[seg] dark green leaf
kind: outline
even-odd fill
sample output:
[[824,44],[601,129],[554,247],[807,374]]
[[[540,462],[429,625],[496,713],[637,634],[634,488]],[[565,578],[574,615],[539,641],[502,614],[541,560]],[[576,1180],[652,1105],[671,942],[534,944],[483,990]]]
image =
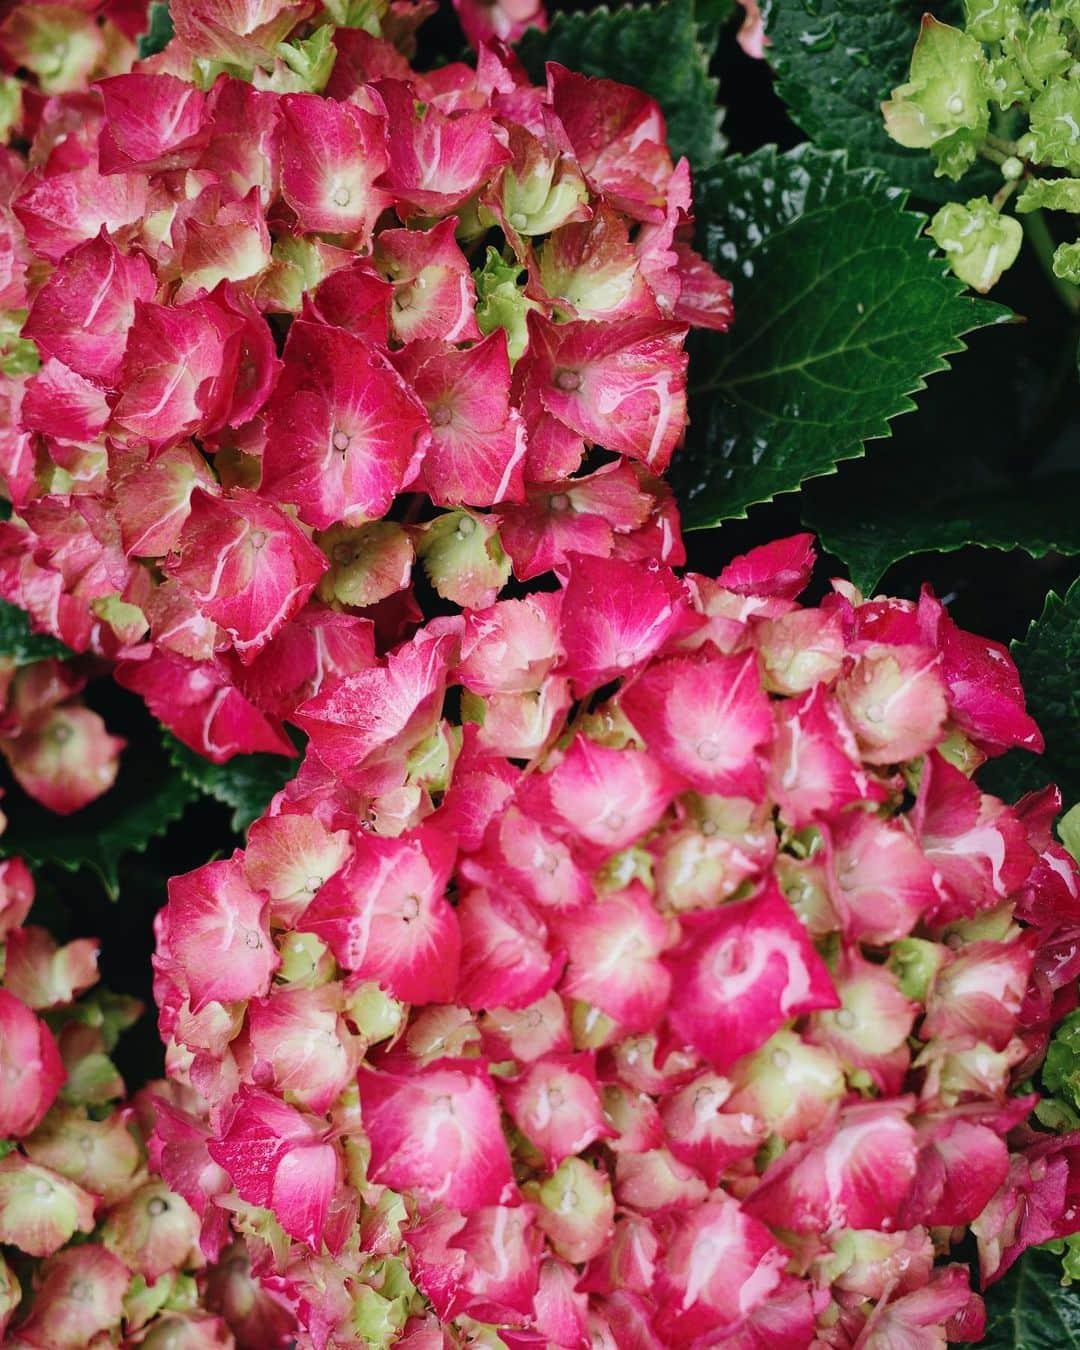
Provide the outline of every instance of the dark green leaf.
[[137,39],[137,54],[140,59],[145,59],[162,51],[175,34],[167,0],[155,0],[149,7],[149,26],[147,31]]
[[91,805],[63,820],[33,803],[21,803],[11,814],[9,829],[0,839],[0,855],[20,855],[33,864],[54,864],[74,873],[85,867],[97,873],[111,900],[119,895],[118,865],[125,854],[143,851],[174,822],[197,796],[197,790],[160,755],[160,763],[148,775],[146,763],[129,763],[125,753],[117,785]]
[[[669,0],[657,5],[628,6],[613,12],[603,5],[586,13],[556,13],[547,32],[529,29],[518,44],[518,53],[533,79],[542,82],[544,62],[555,61],[584,74],[616,80],[645,90],[659,103],[666,116],[670,146],[675,156],[686,155],[698,173],[716,162],[726,144],[720,130],[723,114],[717,106],[717,82],[708,75],[708,54],[700,42],[693,0]],[[719,12],[712,2],[701,21]]]
[[986,1338],[979,1343],[983,1350],[1080,1350],[1080,1290],[1061,1286],[1061,1257],[1049,1251],[1029,1249],[986,1294],[987,1316]]
[[1012,643],[1011,650],[1019,671],[1029,710],[1038,723],[1046,740],[1046,752],[1039,758],[1013,751],[980,770],[980,783],[1008,799],[1055,781],[1061,789],[1066,807],[1080,801],[1080,577],[1063,598],[1051,590],[1039,619],[1032,623],[1024,640]]
[[694,0],[694,14],[699,40],[710,58],[717,48],[722,30],[735,13],[737,7],[736,0]]
[[1007,551],[1018,548],[1037,558],[1052,552],[1080,554],[1080,473],[1055,475],[1025,484],[1004,484],[996,490],[935,498],[925,480],[898,473],[891,494],[860,497],[858,511],[852,509],[852,501],[836,497],[807,511],[807,520],[827,549],[847,563],[852,580],[867,594],[872,594],[889,566],[900,560],[923,552],[949,552],[970,544]]
[[928,5],[917,0],[763,0],[762,9],[770,44],[765,54],[777,75],[777,89],[797,125],[822,149],[846,149],[853,164],[881,169],[890,181],[932,201],[977,196],[996,180],[993,168],[980,166],[958,186],[935,176],[933,162],[928,152],[904,149],[886,136],[880,106],[896,86],[906,81],[922,14],[929,8],[944,19],[953,17],[943,5]]
[[833,472],[838,462],[861,455],[864,440],[889,435],[888,420],[915,407],[909,395],[923,388],[925,376],[948,367],[944,355],[964,349],[960,334],[1011,317],[1002,307],[968,297],[920,232],[924,218],[903,210],[903,193],[887,186],[875,171],[849,168],[844,155],[804,145],[782,155],[769,146],[748,157],[725,160],[698,181],[697,207],[704,252],[734,282],[736,319],[730,335],[704,334],[695,337],[691,366],[691,424],[686,448],[675,460],[671,471],[688,526],[699,527],[744,514],[750,505],[797,489],[806,479]]
[[236,756],[224,764],[215,764],[194,752],[166,732],[163,739],[170,761],[192,788],[232,808],[232,829],[241,834],[265,810],[271,799],[295,774],[298,761],[281,756],[261,753]]
[[16,606],[0,600],[0,658],[12,658],[19,666],[50,657],[67,658],[74,654],[64,644],[49,635],[32,632],[28,615]]

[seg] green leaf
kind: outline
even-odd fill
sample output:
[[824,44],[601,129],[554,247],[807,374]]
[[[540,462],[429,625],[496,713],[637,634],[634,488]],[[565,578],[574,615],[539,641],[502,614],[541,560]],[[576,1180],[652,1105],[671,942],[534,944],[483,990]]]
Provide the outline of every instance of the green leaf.
[[928,152],[903,149],[886,135],[880,106],[896,87],[907,81],[921,16],[928,7],[939,12],[948,7],[911,0],[764,0],[762,11],[770,44],[765,53],[777,76],[777,90],[794,122],[822,149],[847,149],[853,164],[881,169],[889,181],[933,202],[979,194],[1001,180],[991,167],[979,167],[965,178],[962,193],[934,174],[934,164]]
[[29,616],[18,607],[5,601],[0,601],[0,658],[13,658],[18,666],[52,657],[65,659],[73,655],[70,649],[58,640],[46,634],[35,633],[31,630]]
[[1023,1254],[1000,1281],[986,1292],[987,1321],[986,1336],[980,1343],[981,1350],[1080,1350],[1080,1290],[1061,1286],[1061,1258],[1049,1251],[1032,1248]]
[[149,23],[148,30],[137,38],[137,52],[139,59],[145,59],[162,51],[175,34],[167,0],[155,0],[150,4],[148,13]]
[[[544,63],[552,60],[587,75],[611,79],[641,88],[658,101],[666,117],[670,147],[675,157],[686,155],[697,173],[716,163],[726,144],[720,130],[724,112],[717,106],[717,81],[708,75],[708,53],[698,37],[698,21],[692,0],[668,0],[656,5],[627,6],[613,12],[603,5],[586,13],[556,13],[547,32],[529,29],[518,44],[517,52],[534,80],[542,83]],[[701,20],[704,32],[722,11],[711,1]]]
[[182,744],[169,733],[163,733],[163,742],[171,763],[193,790],[210,797],[232,808],[231,829],[241,834],[268,806],[271,799],[295,774],[298,761],[281,756],[262,753],[238,755],[223,764],[214,764]]
[[894,473],[890,492],[860,495],[856,512],[850,499],[836,494],[808,507],[806,522],[817,532],[823,545],[847,564],[852,580],[866,594],[873,594],[889,566],[905,558],[925,552],[949,552],[971,545],[1006,551],[1018,548],[1036,558],[1052,552],[1080,555],[1080,515],[1075,507],[1080,498],[1080,473],[1065,473],[1018,485],[1009,482],[989,491],[969,491],[937,497],[933,485],[919,476]]
[[33,803],[21,802],[12,810],[9,828],[0,840],[0,856],[22,856],[33,865],[54,864],[73,873],[85,868],[96,872],[111,900],[119,898],[119,863],[126,854],[142,852],[176,820],[197,796],[197,790],[159,754],[159,763],[149,770],[146,762],[132,762],[125,751],[117,785],[91,805],[63,820]]
[[1041,728],[1046,742],[1045,754],[1035,757],[1014,750],[980,770],[980,784],[1008,799],[1055,781],[1060,788],[1066,807],[1080,801],[1080,578],[1076,579],[1063,598],[1052,590],[1047,597],[1041,616],[1031,624],[1024,640],[1010,644],[1026,695],[1028,709]]
[[925,218],[902,210],[904,197],[871,170],[849,168],[844,155],[804,145],[782,155],[769,146],[748,157],[727,159],[699,180],[697,206],[702,248],[713,263],[734,282],[735,323],[730,334],[701,334],[694,338],[690,371],[691,423],[686,447],[675,459],[671,473],[688,526],[700,527],[745,514],[748,506],[797,489],[805,479],[833,472],[837,462],[862,455],[864,440],[889,435],[888,419],[915,406],[908,395],[923,388],[925,376],[948,367],[944,355],[962,350],[961,333],[1012,317],[1003,307],[967,297],[920,231]]

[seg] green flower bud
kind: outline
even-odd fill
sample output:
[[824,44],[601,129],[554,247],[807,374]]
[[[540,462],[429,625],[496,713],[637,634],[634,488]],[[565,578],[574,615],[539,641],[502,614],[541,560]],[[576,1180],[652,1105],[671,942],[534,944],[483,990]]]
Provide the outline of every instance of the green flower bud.
[[277,980],[294,986],[317,987],[332,980],[336,972],[336,965],[325,944],[313,933],[293,931],[282,935],[278,947],[281,965],[276,975]]
[[426,525],[417,542],[417,552],[432,585],[441,597],[465,608],[484,608],[493,603],[499,591],[509,578],[512,564],[500,545],[495,517],[460,509],[441,514]]
[[18,126],[22,118],[22,85],[16,76],[0,76],[0,136],[6,142]]
[[409,583],[414,553],[412,542],[405,528],[392,520],[378,520],[358,527],[336,524],[326,530],[315,532],[315,541],[330,560],[330,566],[318,584],[318,596],[326,603],[338,602],[348,606],[367,607],[401,590]]
[[989,127],[989,114],[986,58],[978,41],[964,33],[926,15],[913,54],[909,82],[894,89],[891,99],[882,105],[887,132],[897,143],[912,148],[932,148],[938,163],[938,173],[957,179],[971,163]]
[[912,1001],[923,1003],[933,982],[945,959],[947,951],[942,945],[918,938],[907,937],[892,944],[887,963],[905,996]]
[[595,1050],[614,1043],[619,1040],[621,1034],[619,1024],[598,1008],[580,1000],[573,1000],[571,1007],[571,1032],[575,1048],[579,1050]]
[[323,7],[329,15],[335,26],[362,29],[374,37],[382,37],[381,21],[388,9],[387,0],[324,0]]
[[1043,1085],[1046,1090],[1062,1098],[1073,1107],[1080,1109],[1080,1011],[1073,1011],[1059,1024],[1048,1046],[1042,1072]]
[[1026,30],[1017,34],[1014,43],[1018,62],[1029,84],[1036,90],[1043,88],[1049,80],[1069,69],[1072,59],[1065,37],[1061,34],[1060,21],[1044,9],[1032,15]]
[[1022,242],[1022,228],[1015,218],[997,213],[985,197],[970,199],[967,204],[948,203],[935,214],[927,231],[944,251],[952,271],[963,281],[979,292],[987,292],[1016,259]]
[[413,748],[407,759],[408,782],[421,787],[432,793],[444,792],[449,785],[452,768],[461,747],[462,735],[461,729],[442,721],[434,732]]
[[1067,851],[1075,860],[1080,861],[1080,803],[1076,803],[1058,822],[1057,827],[1058,834]]
[[1032,142],[1032,154],[1026,157],[1062,168],[1080,168],[1080,84],[1060,81],[1053,84],[1035,99],[1031,107],[1030,135]]
[[477,296],[476,315],[478,327],[485,336],[500,327],[506,331],[509,358],[513,364],[522,355],[528,345],[527,314],[532,309],[540,309],[539,303],[526,296],[519,282],[525,270],[516,262],[506,263],[494,247],[488,246],[484,266],[473,273]]
[[333,41],[334,28],[330,24],[317,29],[310,38],[277,44],[276,55],[294,78],[277,80],[277,75],[267,83],[268,87],[280,92],[322,92],[330,78],[337,53]]
[[[25,310],[0,311],[0,371],[11,377],[27,374],[33,374],[40,368],[40,357],[35,341],[20,337],[20,332],[27,315]],[[0,98],[4,85],[0,81]],[[0,116],[2,116],[2,102],[0,102]]]
[[1080,284],[1080,242],[1061,243],[1054,252],[1052,264],[1055,275],[1075,284]]
[[964,0],[964,12],[966,31],[972,37],[982,42],[1000,41],[1006,34],[1017,26],[1021,19],[1021,7],[1018,0]]
[[1060,210],[1080,214],[1080,179],[1068,178],[1046,179],[1034,178],[1029,180],[1016,200],[1015,209],[1018,214],[1023,214],[1039,209]]
[[377,1350],[383,1350],[397,1340],[408,1314],[407,1304],[401,1299],[387,1299],[368,1285],[361,1284],[354,1287],[350,1321],[351,1328],[360,1342]]
[[1003,179],[1007,182],[1012,182],[1017,180],[1023,176],[1024,168],[1022,161],[1014,155],[1005,159],[1000,167]]
[[346,1015],[369,1045],[388,1039],[398,1034],[405,1020],[405,1009],[403,1005],[382,991],[377,984],[366,982],[359,985],[350,993],[345,1011]]
[[527,1197],[538,1205],[537,1221],[548,1237],[557,1255],[574,1264],[586,1261],[603,1250],[611,1236],[615,1207],[608,1176],[580,1157],[573,1156],[566,1159],[553,1174],[541,1183],[527,1183],[523,1188]]

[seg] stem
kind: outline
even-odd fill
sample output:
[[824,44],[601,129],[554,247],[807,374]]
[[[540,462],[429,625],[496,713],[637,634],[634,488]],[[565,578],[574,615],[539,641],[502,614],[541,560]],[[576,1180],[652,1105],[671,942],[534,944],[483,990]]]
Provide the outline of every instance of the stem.
[[979,156],[998,166],[1002,165],[1010,157],[1006,152],[984,143],[978,150]]
[[1040,209],[1024,216],[1022,223],[1024,230],[1044,272],[1063,304],[1071,315],[1080,315],[1080,287],[1056,275],[1053,270],[1052,261],[1056,245],[1045,219],[1044,212]]
[[985,145],[991,148],[1006,158],[1014,156],[1018,157],[1016,142],[988,133],[985,138]]
[[1022,184],[1024,179],[1020,178],[1006,181],[991,200],[991,205],[996,211],[1000,212],[1009,199]]

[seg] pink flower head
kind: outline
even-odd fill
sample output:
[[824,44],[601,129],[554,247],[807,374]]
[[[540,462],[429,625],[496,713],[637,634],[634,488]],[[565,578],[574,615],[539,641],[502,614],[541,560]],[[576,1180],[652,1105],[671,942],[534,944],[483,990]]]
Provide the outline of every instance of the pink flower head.
[[325,1141],[319,1123],[261,1090],[241,1087],[234,1118],[222,1138],[209,1142],[209,1155],[226,1170],[243,1200],[271,1209],[287,1234],[318,1252],[333,1196],[339,1180],[340,1166],[335,1146]]
[[66,703],[45,713],[15,739],[3,742],[3,752],[15,778],[28,794],[54,812],[65,816],[81,809],[112,787],[119,770],[119,756],[127,742],[109,734],[100,716],[90,709]]
[[768,1224],[802,1233],[828,1233],[841,1227],[889,1231],[914,1182],[917,1163],[917,1136],[907,1117],[908,1102],[898,1099],[851,1106],[836,1122],[805,1142],[794,1144],[766,1170],[761,1182],[745,1202],[748,1211]]
[[370,1177],[381,1184],[414,1193],[426,1205],[442,1204],[468,1213],[508,1199],[513,1191],[510,1158],[500,1124],[498,1100],[485,1066],[472,1061],[445,1061],[424,1072],[412,1075],[361,1068],[358,1079],[364,1128],[371,1143]]
[[903,824],[883,820],[868,812],[851,811],[838,816],[827,827],[831,845],[830,857],[834,900],[843,916],[846,930],[853,939],[878,945],[902,938],[936,909],[938,899],[933,866]]
[[437,636],[424,633],[395,649],[384,665],[353,674],[332,689],[316,695],[297,710],[295,720],[310,737],[316,755],[339,770],[346,783],[373,793],[402,785],[406,775],[405,759],[412,746],[434,730],[457,640],[450,632]]
[[543,1154],[547,1169],[552,1172],[565,1158],[582,1152],[594,1141],[612,1133],[604,1118],[594,1068],[589,1055],[548,1055],[533,1061],[519,1078],[507,1081],[500,1092],[503,1105],[518,1127]]
[[498,1322],[521,1322],[531,1315],[539,1278],[539,1255],[543,1237],[532,1223],[528,1207],[492,1205],[465,1216],[442,1210],[406,1232],[413,1277],[445,1323],[463,1314]]
[[554,925],[564,943],[569,959],[562,989],[567,994],[602,1010],[628,1032],[646,1029],[655,1024],[667,1003],[671,988],[671,976],[659,958],[672,939],[668,924],[657,912],[643,886],[636,881],[624,891],[604,896],[593,903],[556,919]]
[[99,141],[101,171],[112,174],[141,170],[148,173],[188,167],[194,163],[200,145],[207,97],[192,84],[168,74],[129,73],[101,81],[97,84],[103,99],[105,122]]
[[361,107],[304,93],[284,95],[279,104],[282,194],[296,214],[300,229],[358,236],[365,243],[389,198],[375,183],[387,165],[383,118]]
[[280,501],[295,504],[304,520],[323,529],[339,520],[352,525],[384,515],[397,493],[413,479],[426,445],[427,420],[422,405],[384,358],[360,340],[336,328],[299,321],[292,325],[285,351],[285,368],[268,411],[270,427],[264,459],[262,491]]
[[497,886],[491,888],[477,887],[466,892],[456,911],[461,931],[461,969],[455,1001],[475,1009],[518,1009],[532,1004],[554,986],[564,962],[560,951],[550,952],[548,928],[531,905],[508,888]]
[[595,79],[571,72],[552,62],[547,68],[551,102],[590,186],[633,218],[646,221],[663,221],[666,189],[673,170],[666,142],[666,126],[658,104],[641,91],[609,80]]
[[870,764],[893,764],[927,752],[939,742],[948,708],[939,655],[927,647],[874,642],[858,642],[852,645],[849,669],[837,686],[837,694],[859,742],[863,759]]
[[263,714],[229,682],[224,671],[213,661],[196,662],[159,647],[138,659],[122,660],[115,669],[117,683],[142,695],[151,711],[186,745],[219,764],[241,753],[266,752],[294,756],[295,749],[282,729]]
[[934,916],[940,920],[966,916],[1004,900],[1024,882],[1036,860],[1021,823],[1013,811],[994,797],[984,794],[958,770],[935,753],[926,759],[914,816],[920,845],[934,869],[940,904]]
[[695,1336],[735,1331],[751,1312],[766,1302],[778,1285],[789,1256],[764,1225],[740,1207],[736,1200],[720,1192],[686,1215],[672,1220],[661,1267],[660,1280],[661,1306],[660,1321],[670,1344],[690,1344]]
[[758,752],[773,738],[773,720],[768,699],[761,687],[753,653],[725,657],[706,647],[700,653],[669,656],[653,664],[621,694],[621,705],[646,741],[647,746],[673,770],[698,790],[755,797],[762,789],[764,763]]
[[541,779],[533,779],[530,807],[556,832],[575,841],[586,855],[601,859],[630,845],[656,825],[680,786],[678,778],[644,752],[632,748],[616,749],[598,744],[585,736],[577,735],[553,769]]
[[670,570],[655,564],[626,563],[573,555],[561,611],[562,636],[566,655],[559,669],[573,679],[579,692],[594,689],[644,663],[686,626],[689,616],[682,589]]
[[266,924],[268,898],[248,886],[238,856],[229,859],[211,862],[194,871],[170,880],[167,916],[169,947],[189,993],[195,1013],[212,1001],[227,1003],[266,995],[272,975],[280,963]]
[[840,1006],[827,969],[773,881],[769,881],[756,898],[726,905],[720,909],[683,918],[684,940],[666,959],[673,976],[670,1022],[677,1033],[705,1056],[721,1074],[738,1059],[758,1047],[789,1018],[810,1011]]
[[348,863],[324,885],[304,915],[300,927],[322,938],[342,966],[357,976],[378,981],[394,996],[410,1003],[450,1002],[457,984],[460,941],[457,917],[444,896],[457,851],[452,839],[429,827],[395,838],[361,837]]
[[486,506],[506,500],[520,500],[524,494],[525,429],[518,415],[509,405],[510,375],[505,332],[500,328],[468,349],[460,349],[444,343],[413,341],[395,362],[426,407],[431,426],[430,441],[421,467],[420,482],[436,504]]
[[21,1137],[30,1133],[38,1126],[51,1105],[67,1076],[55,1040],[47,1027],[17,998],[5,989],[0,989],[0,1127],[6,1137]]
[[476,293],[468,262],[455,236],[458,219],[451,215],[427,230],[407,229],[385,229],[378,234],[373,258],[374,266],[392,287],[391,324],[394,335],[402,344],[427,339],[454,343],[480,339],[481,333],[476,322]]
[[44,355],[57,358],[79,375],[107,386],[114,384],[120,371],[128,331],[134,321],[136,301],[149,302],[154,297],[154,279],[149,263],[141,254],[123,255],[104,228],[99,235],[67,253],[36,295],[23,329],[24,335],[34,340]]
[[660,473],[666,468],[684,427],[686,403],[686,357],[681,348],[687,332],[684,326],[647,317],[615,323],[578,321],[554,326],[534,316],[530,323],[530,350],[526,375],[547,414],[586,440],[644,463],[650,471]]
[[196,489],[191,496],[191,511],[181,531],[176,552],[166,563],[165,571],[180,583],[198,609],[228,633],[241,660],[251,661],[308,598],[327,565],[325,557],[281,510],[250,492],[235,488],[228,498]]
[[412,214],[445,215],[466,199],[509,156],[495,134],[495,124],[490,111],[464,108],[446,115],[433,102],[425,102],[411,85],[401,80],[380,80],[373,85],[386,108],[388,166],[381,185],[390,193],[403,220]]

